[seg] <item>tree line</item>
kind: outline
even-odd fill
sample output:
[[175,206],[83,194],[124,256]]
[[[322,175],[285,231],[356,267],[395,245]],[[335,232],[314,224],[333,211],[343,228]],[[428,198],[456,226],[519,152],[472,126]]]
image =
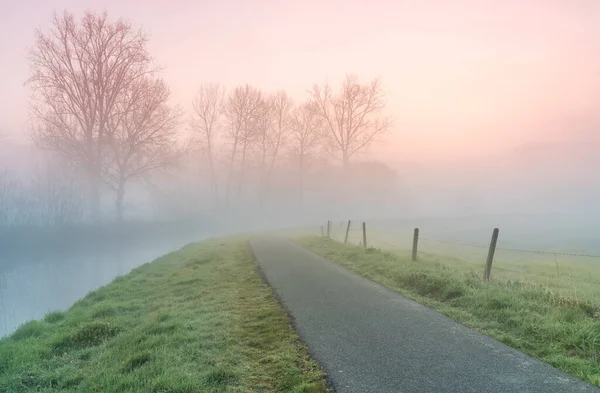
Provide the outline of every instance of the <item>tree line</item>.
[[203,181],[209,185],[211,209],[226,210],[239,203],[248,187],[255,191],[259,206],[267,204],[273,190],[282,187],[280,178],[293,174],[295,190],[305,190],[311,169],[327,167],[323,164],[336,160],[340,163],[338,177],[347,180],[356,155],[389,131],[392,122],[384,115],[385,99],[380,81],[361,82],[357,76],[347,74],[338,91],[328,84],[312,86],[304,102],[295,102],[285,91],[267,92],[247,84],[227,89],[217,82],[200,85],[191,104],[191,114],[172,104],[171,92],[148,50],[148,38],[142,29],[125,20],[111,20],[106,13],[87,12],[79,19],[69,12],[53,15],[51,28],[46,31],[38,29],[28,57],[30,76],[25,84],[31,89],[32,139],[35,145],[58,156],[78,175],[83,175],[88,183],[91,220],[99,220],[102,189],[112,189],[117,222],[123,220],[125,194],[130,184],[185,166],[205,168]]

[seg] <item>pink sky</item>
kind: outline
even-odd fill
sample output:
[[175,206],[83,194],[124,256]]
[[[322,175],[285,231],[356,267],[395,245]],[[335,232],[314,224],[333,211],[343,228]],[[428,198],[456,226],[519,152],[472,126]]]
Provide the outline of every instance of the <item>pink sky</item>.
[[249,83],[268,90],[285,89],[300,100],[312,84],[329,80],[335,84],[347,73],[355,73],[364,79],[381,76],[388,98],[388,112],[397,120],[388,144],[371,149],[402,160],[454,159],[492,154],[526,142],[556,137],[548,126],[569,124],[569,118],[598,118],[600,98],[600,0],[523,0],[491,1],[484,0],[394,1],[231,1],[126,1],[58,0],[54,1],[4,0],[0,6],[4,21],[0,26],[0,132],[24,133],[27,116],[27,89],[23,86],[28,70],[25,55],[36,27],[47,28],[53,10],[68,10],[80,14],[84,9],[107,10],[112,17],[126,17],[151,34],[150,49],[158,63],[167,67],[164,76],[172,88],[174,101],[188,108],[198,86],[204,82],[220,81],[230,88],[237,84]]

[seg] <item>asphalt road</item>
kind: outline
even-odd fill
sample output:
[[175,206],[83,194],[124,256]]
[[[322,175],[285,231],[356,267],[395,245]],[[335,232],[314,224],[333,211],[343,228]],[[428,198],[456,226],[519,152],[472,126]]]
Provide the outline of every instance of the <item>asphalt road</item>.
[[291,315],[297,332],[308,346],[313,357],[323,366],[336,393],[430,393],[539,393],[600,392],[597,388],[457,323],[449,318],[319,256],[285,239],[273,238],[259,238],[251,240],[251,247],[265,277],[284,307]]

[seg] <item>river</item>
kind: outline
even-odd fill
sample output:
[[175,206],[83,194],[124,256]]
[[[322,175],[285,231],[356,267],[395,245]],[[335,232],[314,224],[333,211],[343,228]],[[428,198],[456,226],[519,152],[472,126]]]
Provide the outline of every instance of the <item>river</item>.
[[178,249],[190,242],[200,240],[204,235],[157,241],[147,241],[143,247],[139,245],[128,247],[122,244],[107,246],[100,252],[96,251],[93,255],[87,255],[80,251],[56,250],[45,253],[35,252],[21,252],[17,255],[5,255],[0,249],[0,338],[9,334],[25,322],[35,319],[39,319],[49,312],[68,309],[74,302],[83,297],[89,292],[110,282],[117,276],[122,275],[143,264],[151,261],[167,253]]

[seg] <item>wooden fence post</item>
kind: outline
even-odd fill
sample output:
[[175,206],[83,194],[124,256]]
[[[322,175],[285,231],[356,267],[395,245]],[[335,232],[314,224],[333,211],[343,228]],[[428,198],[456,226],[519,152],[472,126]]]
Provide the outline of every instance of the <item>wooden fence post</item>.
[[492,266],[493,260],[496,248],[499,232],[499,228],[494,228],[493,233],[490,245],[487,259],[486,264],[484,271],[483,279],[488,282],[490,277]]
[[329,219],[327,222],[327,238],[331,238],[330,234],[331,230],[331,222]]
[[362,224],[363,240],[363,244],[366,251],[367,248],[367,239],[366,228],[366,224],[364,221]]
[[344,244],[347,244],[349,233],[350,228],[351,224],[351,220],[348,220],[346,231],[345,235]]
[[324,236],[324,227],[325,226],[321,225],[321,238],[325,237]]
[[418,242],[419,234],[419,228],[415,228],[414,231],[413,241],[412,254],[412,261],[417,261]]

